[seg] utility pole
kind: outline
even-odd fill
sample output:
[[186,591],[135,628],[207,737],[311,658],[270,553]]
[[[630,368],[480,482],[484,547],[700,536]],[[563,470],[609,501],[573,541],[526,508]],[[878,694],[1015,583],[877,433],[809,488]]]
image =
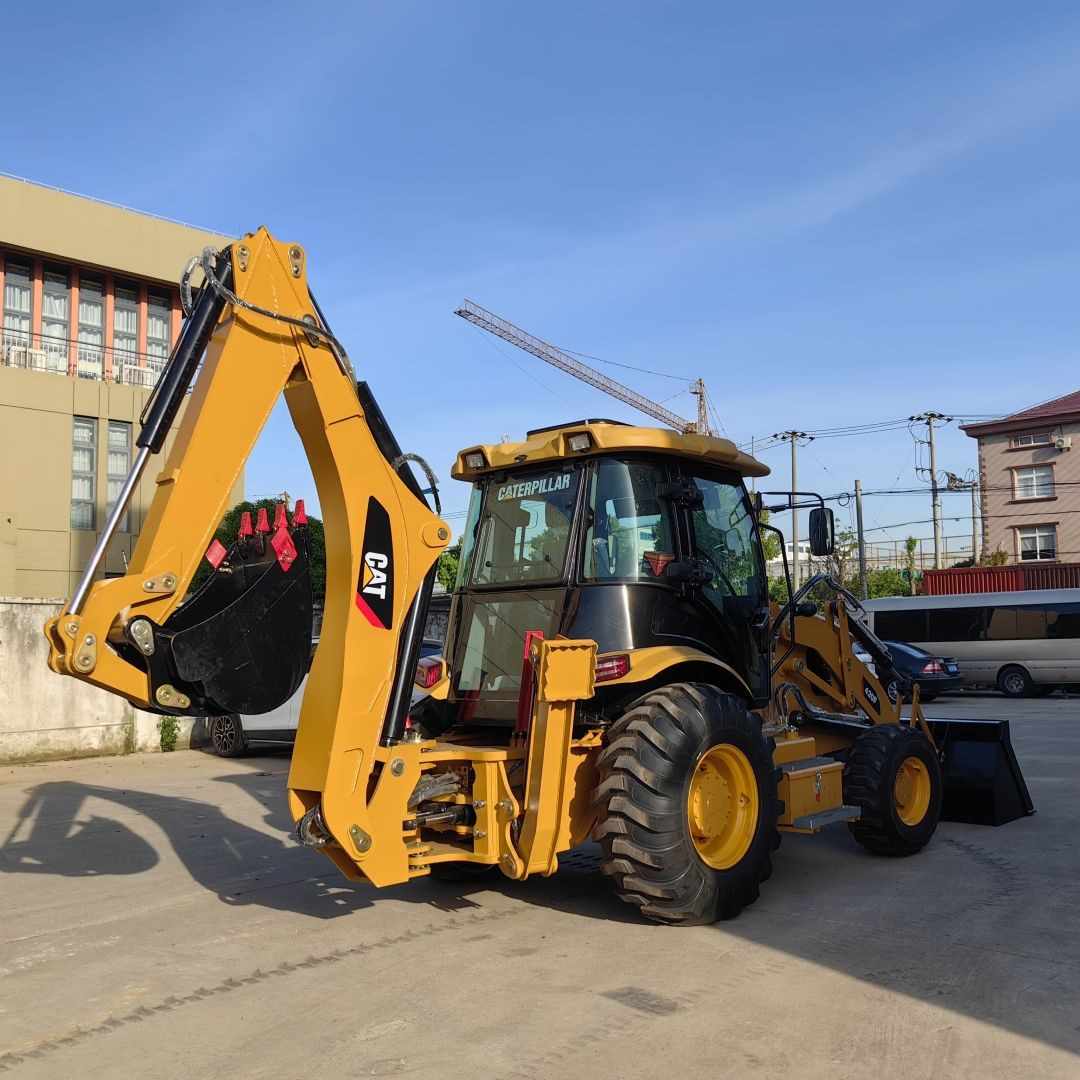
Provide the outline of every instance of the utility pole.
[[971,526],[972,548],[972,564],[977,566],[979,557],[978,548],[978,516],[977,499],[978,479],[971,474],[966,480],[951,472],[945,470],[947,490],[954,491],[969,490],[971,497]]
[[[806,442],[813,441],[813,437],[802,431],[789,430],[781,433],[775,433],[772,438],[790,440],[791,446],[791,490],[794,494],[797,489],[797,458],[796,451],[800,439]],[[799,540],[798,523],[798,510],[792,507],[792,544],[793,560],[792,587],[793,591],[798,589],[800,581]],[[796,501],[793,495],[793,502]]]
[[855,494],[859,572],[860,590],[860,598],[864,600],[868,598],[868,584],[864,537],[862,493],[861,482],[858,478],[855,482]]
[[928,429],[929,459],[929,470],[916,468],[916,472],[929,472],[931,487],[934,548],[934,569],[941,569],[942,519],[936,459],[935,430],[935,421],[947,423],[954,419],[937,412],[927,412],[909,417],[909,422],[926,422]]
[[972,565],[975,566],[979,564],[978,540],[977,514],[977,482],[973,480],[971,484],[971,508],[972,530]]

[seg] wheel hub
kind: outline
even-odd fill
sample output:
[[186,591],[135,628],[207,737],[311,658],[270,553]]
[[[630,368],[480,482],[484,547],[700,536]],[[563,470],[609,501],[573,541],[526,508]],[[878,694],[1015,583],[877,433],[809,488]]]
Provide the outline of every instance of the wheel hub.
[[708,749],[698,761],[691,779],[687,804],[687,812],[690,835],[700,857],[712,868],[722,870],[735,866],[745,855],[754,839],[759,815],[759,795],[753,767],[744,753],[732,744],[723,743]]
[[918,757],[912,756],[904,760],[898,769],[894,784],[894,800],[898,815],[903,823],[909,826],[917,825],[924,819],[930,804],[931,792],[930,774],[925,764]]
[[231,717],[223,717],[218,719],[217,726],[217,744],[220,751],[227,753],[234,749],[238,738],[235,724]]

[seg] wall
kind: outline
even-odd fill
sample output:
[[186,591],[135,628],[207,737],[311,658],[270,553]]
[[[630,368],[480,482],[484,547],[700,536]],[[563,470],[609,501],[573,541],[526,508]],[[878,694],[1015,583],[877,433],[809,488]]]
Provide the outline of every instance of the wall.
[[[22,596],[70,596],[97,539],[96,531],[70,529],[73,416],[77,415],[131,422],[134,438],[138,432],[138,417],[149,392],[136,388],[0,366],[0,594]],[[104,571],[123,573],[123,553],[130,555],[154,490],[153,470],[148,470],[132,501],[128,532],[119,534],[111,546]],[[100,422],[98,433],[95,518],[99,528],[105,521],[107,457],[107,425]]]
[[3,224],[2,240],[5,244],[70,260],[171,283],[177,281],[188,259],[208,245],[218,249],[228,243],[228,237],[17,179],[0,176],[0,220]]
[[[0,596],[71,596],[98,537],[97,531],[70,529],[73,415],[99,417],[96,484],[96,523],[100,529],[106,518],[107,466],[107,419],[131,423],[133,443],[139,432],[138,418],[150,392],[138,388],[0,366]],[[140,532],[154,492],[158,470],[152,462],[139,483],[130,506],[128,531],[117,534],[107,553],[104,572],[122,575]],[[229,499],[230,506],[244,498],[242,472]],[[176,425],[167,437],[164,454],[170,452],[176,436]],[[176,420],[178,426],[188,404],[185,400]]]
[[[1008,553],[1011,562],[1019,562],[1016,526],[1054,523],[1057,529],[1058,562],[1080,562],[1080,423],[1063,423],[1046,420],[1025,425],[1025,431],[1039,430],[1072,437],[1072,450],[1058,451],[1053,445],[1015,449],[1010,444],[1012,432],[1000,432],[983,435],[979,438],[980,471],[983,489],[983,522],[984,552],[1002,550]],[[1053,465],[1056,488],[1054,498],[1035,500],[1017,500],[1013,498],[1013,468],[1046,464]]]
[[[0,597],[0,762],[35,761],[159,749],[159,716],[133,709],[126,701],[81,681],[54,674],[47,666],[47,643],[42,630],[46,619],[62,610],[62,601]],[[206,743],[206,721],[184,718],[176,744],[181,748]]]

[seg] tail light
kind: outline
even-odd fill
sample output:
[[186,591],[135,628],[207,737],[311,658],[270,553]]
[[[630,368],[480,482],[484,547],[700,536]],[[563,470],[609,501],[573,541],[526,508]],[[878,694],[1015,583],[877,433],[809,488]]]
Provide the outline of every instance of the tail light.
[[423,689],[429,689],[436,685],[442,677],[443,667],[442,659],[437,657],[421,658],[418,662],[414,681],[416,685]]
[[627,654],[618,654],[600,657],[596,660],[595,673],[595,682],[602,682],[610,681],[621,678],[627,674],[630,668],[630,660]]
[[938,659],[932,659],[925,664],[921,671],[922,674],[931,675],[941,674],[945,671]]

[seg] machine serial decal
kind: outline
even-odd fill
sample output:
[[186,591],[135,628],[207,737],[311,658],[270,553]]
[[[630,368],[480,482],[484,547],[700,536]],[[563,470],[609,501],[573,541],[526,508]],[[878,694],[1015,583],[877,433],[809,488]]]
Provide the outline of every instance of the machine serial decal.
[[502,486],[497,490],[497,501],[526,498],[536,495],[566,490],[570,487],[570,474],[564,473],[559,475],[546,477],[539,479],[519,482]]
[[389,516],[386,510],[374,497],[369,497],[362,549],[363,553],[355,600],[357,607],[372,625],[384,629],[390,629],[392,625],[394,576],[393,567],[392,537]]
[[863,687],[863,692],[866,699],[875,711],[880,713],[881,707],[878,697],[868,682],[864,678]]

